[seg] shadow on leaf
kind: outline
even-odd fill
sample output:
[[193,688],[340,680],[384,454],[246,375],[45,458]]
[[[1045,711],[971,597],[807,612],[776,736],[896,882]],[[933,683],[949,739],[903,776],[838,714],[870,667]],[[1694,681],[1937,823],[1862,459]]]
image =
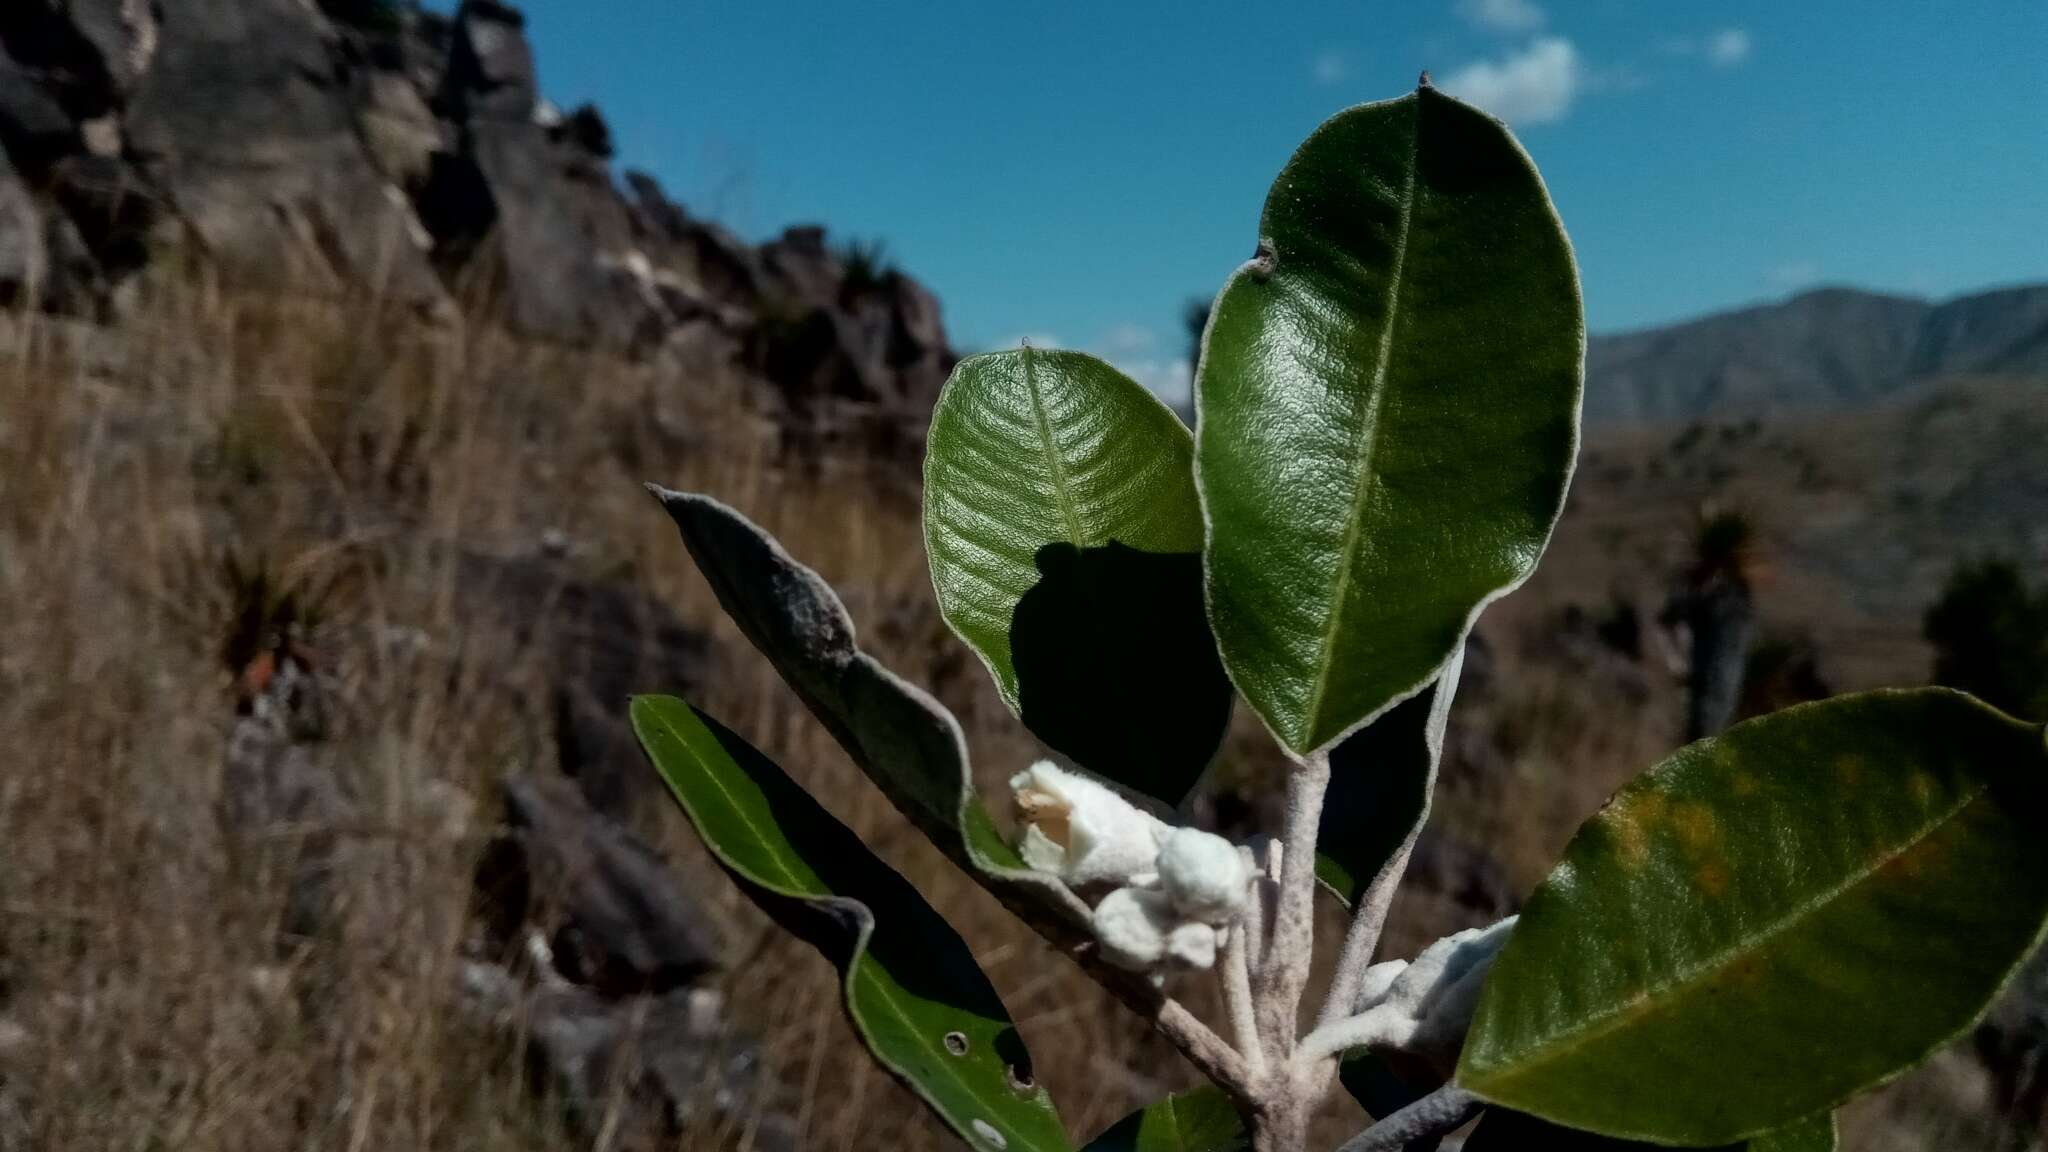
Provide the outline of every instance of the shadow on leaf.
[[1010,640],[1022,720],[1041,740],[1089,770],[1169,804],[1178,804],[1195,784],[1218,747],[1229,719],[1232,693],[1206,620],[1199,553],[1145,553],[1115,541],[1083,550],[1066,543],[1047,544],[1034,555],[1040,579],[1019,601],[1012,617]]

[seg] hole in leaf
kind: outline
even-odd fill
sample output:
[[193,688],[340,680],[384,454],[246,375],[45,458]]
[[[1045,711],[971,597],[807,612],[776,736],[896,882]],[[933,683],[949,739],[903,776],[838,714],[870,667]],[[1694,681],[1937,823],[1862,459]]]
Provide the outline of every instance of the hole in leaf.
[[1007,1069],[1009,1084],[1013,1091],[1022,1094],[1027,1094],[1035,1091],[1036,1087],[1035,1080],[1028,1070],[1021,1069],[1015,1065],[1010,1065]]
[[948,1052],[957,1057],[964,1057],[969,1052],[969,1044],[968,1039],[964,1033],[957,1031],[946,1033],[943,1041]]

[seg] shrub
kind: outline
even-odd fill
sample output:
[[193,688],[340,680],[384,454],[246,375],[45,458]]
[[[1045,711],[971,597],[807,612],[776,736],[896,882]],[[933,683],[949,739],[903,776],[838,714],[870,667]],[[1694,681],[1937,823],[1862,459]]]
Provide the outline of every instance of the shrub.
[[1989,703],[2021,717],[2048,718],[2048,589],[2030,593],[2017,567],[2008,561],[1989,560],[1958,567],[1924,617],[1923,634],[1936,650],[1934,682],[1973,693]]
[[[1097,1137],[1090,1149],[1300,1150],[1310,1111],[1339,1082],[1379,1119],[1342,1152],[1425,1147],[1483,1114],[1467,1148],[1598,1147],[1604,1138],[1686,1146],[1833,1147],[1833,1108],[1970,1027],[2048,922],[2048,842],[2034,827],[2048,795],[2044,733],[1945,688],[1845,696],[1767,715],[1686,747],[1633,782],[1585,824],[1522,915],[1374,964],[1381,929],[1425,818],[1470,630],[1480,611],[1530,576],[1562,507],[1577,444],[1585,332],[1571,250],[1533,166],[1501,124],[1427,87],[1337,115],[1301,145],[1268,197],[1257,253],[1221,289],[1206,324],[1192,434],[1150,393],[1099,359],[1029,347],[962,360],[937,401],[925,459],[925,544],[940,610],[1025,726],[1059,755],[1009,777],[1007,834],[976,790],[959,724],[944,708],[869,655],[834,591],[740,514],[708,496],[655,489],[727,613],[872,780],[940,850],[1169,1039],[1212,1083],[1159,1101]],[[1071,1147],[1016,1028],[970,950],[916,891],[744,738],[680,699],[641,696],[631,709],[644,748],[712,852],[744,890],[839,965],[846,1010],[866,1047],[976,1150],[1005,1152]],[[1211,761],[1241,697],[1289,759],[1281,827],[1242,846],[1172,820]],[[1320,1007],[1302,1028],[1319,886],[1353,911]],[[1174,994],[1193,979],[1218,981],[1227,1019],[1212,1028]],[[1747,530],[1705,533],[1702,566],[1738,573]]]

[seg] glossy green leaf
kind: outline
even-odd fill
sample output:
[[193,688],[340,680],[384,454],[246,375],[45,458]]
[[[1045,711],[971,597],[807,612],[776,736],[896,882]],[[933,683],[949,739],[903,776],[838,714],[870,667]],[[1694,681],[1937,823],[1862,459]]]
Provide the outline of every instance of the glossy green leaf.
[[1082,353],[1026,348],[966,358],[955,368],[933,413],[924,472],[924,529],[932,578],[943,617],[987,664],[1005,701],[1043,741],[1092,771],[1173,805],[1183,798],[1216,752],[1229,718],[1232,695],[1208,628],[1201,586],[1202,520],[1192,478],[1192,437],[1166,404],[1106,363]]
[[1251,1148],[1251,1139],[1235,1106],[1221,1090],[1211,1086],[1203,1086],[1162,1099],[1124,1118],[1089,1143],[1083,1152],[1239,1152]]
[[1057,879],[1028,869],[1002,836],[974,789],[965,742],[956,719],[925,692],[901,679],[859,648],[851,618],[829,585],[738,512],[707,496],[651,488],[678,526],[684,542],[728,615],[895,806],[948,856],[1030,922],[1052,921],[1085,931],[1091,910]]
[[1457,1080],[1484,1099],[1570,1126],[1620,1137],[1690,1145],[1725,1144],[1820,1112],[1911,1065],[1970,1026],[2040,936],[2048,915],[2048,841],[2039,824],[2048,806],[2048,752],[2041,727],[2022,724],[1958,692],[1927,689],[1868,693],[1789,709],[1686,747],[1623,790],[1577,833],[1558,868],[1532,898],[1491,972],[1462,1054]]
[[[1523,1113],[1498,1108],[1487,1110],[1464,1146],[1464,1152],[1654,1152],[1667,1146],[1604,1136],[1559,1126]],[[1717,1146],[1720,1152],[1835,1152],[1837,1138],[1834,1114],[1825,1113],[1770,1131],[1745,1141]]]
[[672,697],[637,697],[631,705],[632,722],[646,752],[714,856],[779,924],[818,947],[842,971],[845,1011],[869,1050],[973,1147],[988,1152],[1067,1149],[1064,1131],[1046,1092],[1033,1082],[1029,1059],[1013,1022],[968,947],[907,880],[874,857],[857,838],[763,755],[725,728]]
[[1449,715],[1463,664],[1462,645],[1432,685],[1384,714],[1340,743],[1331,753],[1331,776],[1318,829],[1317,879],[1350,907],[1398,854],[1426,820]]
[[1401,99],[1351,109],[1326,122],[1294,153],[1265,202],[1258,255],[1234,274],[1214,305],[1198,374],[1197,478],[1207,517],[1207,592],[1215,637],[1232,680],[1281,741],[1300,754],[1325,748],[1432,680],[1484,605],[1521,582],[1535,566],[1562,505],[1576,452],[1585,337],[1570,247],[1533,164],[1499,122],[1426,87]]

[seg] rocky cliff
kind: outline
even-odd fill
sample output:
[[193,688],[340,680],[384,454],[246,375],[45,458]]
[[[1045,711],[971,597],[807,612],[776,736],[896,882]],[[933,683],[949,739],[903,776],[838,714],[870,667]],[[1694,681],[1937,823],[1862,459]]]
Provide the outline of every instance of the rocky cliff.
[[2048,377],[2048,284],[1992,290],[1940,302],[1839,288],[1810,291],[1776,304],[1722,313],[1675,326],[1594,338],[1588,348],[1586,408],[1587,421],[1612,423],[1744,418],[1862,407],[1916,383],[1951,376]]
[[818,227],[798,227],[757,248],[671,202],[649,175],[613,176],[610,131],[594,107],[561,112],[542,97],[521,13],[499,0],[467,0],[451,19],[387,0],[7,0],[0,20],[0,304],[29,298],[60,311],[99,315],[119,311],[126,289],[150,268],[198,268],[231,288],[367,296],[438,319],[485,313],[536,339],[649,355],[674,342],[712,341],[769,384],[790,410],[815,419],[849,404],[914,423],[927,412],[953,361],[934,296],[858,247],[836,251]]

